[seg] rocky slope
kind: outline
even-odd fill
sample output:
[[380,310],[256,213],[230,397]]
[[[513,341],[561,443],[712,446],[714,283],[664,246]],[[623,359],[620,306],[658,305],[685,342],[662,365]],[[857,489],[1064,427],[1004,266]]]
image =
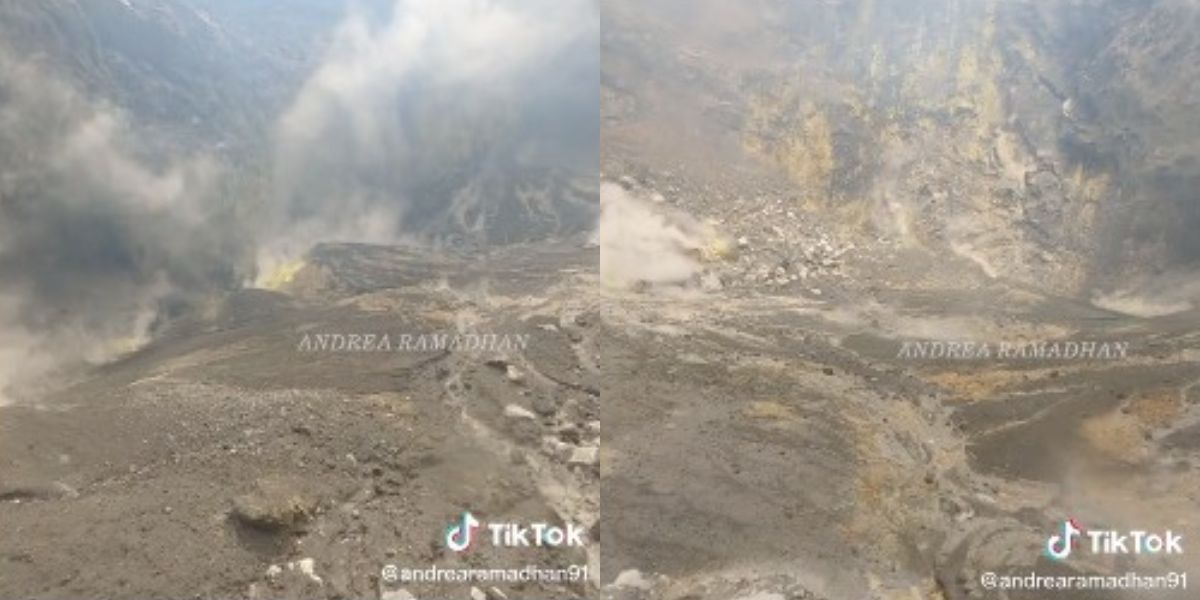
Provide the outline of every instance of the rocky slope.
[[[605,388],[604,596],[615,599],[946,598],[1051,598],[1047,592],[986,590],[981,574],[1117,574],[1195,570],[1190,557],[1089,557],[1056,563],[1041,555],[1049,531],[1068,517],[1116,528],[1166,527],[1193,532],[1196,467],[1196,255],[1188,234],[1196,223],[1196,86],[1186,74],[1194,70],[1197,6],[1184,2],[775,2],[609,2],[604,9],[601,271],[615,305],[603,313],[617,340],[606,363],[633,377]],[[1117,361],[1003,357],[925,358],[904,354],[906,343],[1013,343],[1083,339],[1128,342],[1129,355]],[[658,248],[657,261],[606,261],[628,247]],[[1125,598],[1121,593],[1083,591],[1063,597]],[[621,227],[634,214],[650,227]],[[634,235],[604,234],[605,222]]]
[[[5,407],[1,425],[0,508],[3,538],[0,595],[13,598],[395,598],[404,596],[474,598],[473,585],[424,583],[393,586],[381,579],[382,566],[503,568],[588,566],[598,570],[599,376],[594,345],[594,308],[578,290],[596,256],[575,246],[519,248],[497,255],[434,256],[420,249],[342,245],[320,247],[287,293],[247,289],[177,322],[153,344],[32,405]],[[593,542],[584,548],[506,549],[484,545],[462,555],[444,547],[443,529],[465,509],[485,519],[578,524]],[[525,344],[472,350],[399,349],[400,335],[503,335]],[[593,584],[582,578],[576,581],[482,585],[504,589],[509,597],[583,598]],[[306,335],[389,334],[397,342],[391,352],[305,346]]]
[[[678,3],[605,2],[605,109],[609,172],[620,175],[622,158],[637,154],[660,173],[677,172],[681,162],[709,180],[679,200],[702,215],[728,218],[733,237],[762,235],[758,214],[801,215],[771,222],[775,227],[820,212],[855,245],[917,250],[964,259],[979,273],[1070,295],[1088,296],[1096,287],[1117,285],[1133,274],[1194,269],[1196,212],[1196,105],[1200,100],[1188,59],[1195,56],[1197,10],[1185,1],[1133,4],[1101,1],[1064,3],[1018,2],[700,2],[682,20]],[[707,161],[735,164],[748,154],[787,178],[784,186],[739,185],[728,168],[715,171]],[[677,153],[668,152],[669,142],[689,139]],[[720,212],[731,204],[744,206],[733,215]]]

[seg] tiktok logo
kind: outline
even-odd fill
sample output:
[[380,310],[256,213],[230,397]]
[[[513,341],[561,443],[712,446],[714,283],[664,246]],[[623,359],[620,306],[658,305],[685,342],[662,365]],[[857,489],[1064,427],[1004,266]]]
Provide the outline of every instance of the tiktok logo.
[[1045,551],[1046,556],[1054,560],[1063,560],[1070,556],[1072,550],[1078,546],[1078,538],[1084,533],[1084,529],[1073,519],[1069,519],[1063,522],[1061,535],[1053,535],[1047,540]]
[[469,512],[463,512],[459,521],[452,523],[446,527],[445,534],[445,542],[447,547],[454,552],[462,552],[468,549],[473,542],[475,529],[480,526],[480,522]]

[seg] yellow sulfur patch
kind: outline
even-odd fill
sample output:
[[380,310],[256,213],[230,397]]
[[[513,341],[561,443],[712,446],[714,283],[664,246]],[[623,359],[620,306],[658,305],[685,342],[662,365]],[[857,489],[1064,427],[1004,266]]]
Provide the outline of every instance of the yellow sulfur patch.
[[305,262],[301,258],[297,260],[280,264],[275,270],[262,280],[262,288],[275,291],[278,291],[294,281],[295,277],[305,266]]
[[702,252],[703,258],[707,261],[715,261],[731,259],[734,255],[734,247],[727,239],[721,238],[714,238],[709,240]]
[[119,357],[131,354],[142,348],[146,342],[146,338],[139,336],[129,336],[110,341],[108,347],[108,351],[114,355]]

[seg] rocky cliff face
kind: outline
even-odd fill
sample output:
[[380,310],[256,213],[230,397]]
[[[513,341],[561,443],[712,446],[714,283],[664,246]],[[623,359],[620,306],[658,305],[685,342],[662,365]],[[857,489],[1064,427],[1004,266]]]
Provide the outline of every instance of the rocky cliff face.
[[[608,152],[636,133],[628,123],[670,122],[657,115],[663,104],[688,107],[711,129],[711,147],[748,155],[786,175],[782,203],[799,213],[819,213],[861,247],[878,248],[883,244],[961,258],[968,269],[1059,293],[1081,295],[1144,271],[1185,269],[1196,264],[1197,244],[1189,233],[1197,224],[1199,91],[1193,76],[1199,6],[1185,2],[969,2],[876,0],[860,2],[705,2],[695,5],[693,21],[670,19],[681,7],[658,2],[654,9],[610,2],[605,16],[624,34],[609,37],[606,48],[606,115],[614,125]],[[764,195],[741,185],[731,196]]]

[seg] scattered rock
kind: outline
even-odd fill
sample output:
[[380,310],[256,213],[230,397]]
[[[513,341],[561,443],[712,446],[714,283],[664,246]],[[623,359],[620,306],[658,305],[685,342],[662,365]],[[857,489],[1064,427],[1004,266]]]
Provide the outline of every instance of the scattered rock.
[[397,589],[393,590],[382,590],[380,594],[380,600],[417,600],[416,597],[406,590],[404,589]]
[[517,404],[509,404],[504,409],[504,416],[511,419],[525,419],[534,420],[538,417],[535,413]]
[[596,446],[582,446],[574,448],[567,462],[569,465],[584,466],[591,466],[599,464],[599,448]]
[[315,561],[311,558],[304,558],[297,561],[288,563],[289,570],[297,570],[314,582],[320,584],[324,582],[315,572]]
[[258,480],[253,492],[238,497],[233,500],[233,517],[245,525],[265,531],[279,531],[297,528],[311,517],[316,510],[316,502],[302,494],[298,483],[289,479],[271,477]]
[[737,597],[735,600],[786,600],[785,596],[779,593],[773,592],[756,592],[751,594]]
[[509,364],[506,368],[506,376],[509,381],[515,383],[519,383],[523,382],[525,377],[523,372],[514,365]]
[[553,436],[545,436],[542,440],[542,452],[548,456],[561,460],[570,456],[572,449],[570,445]]
[[538,414],[544,416],[549,416],[554,414],[558,409],[558,404],[553,398],[547,395],[539,394],[534,397],[532,402],[533,410]]
[[648,590],[652,588],[653,584],[643,576],[641,572],[635,569],[631,569],[620,572],[612,585],[618,587],[631,588],[644,590]]
[[569,444],[576,445],[582,443],[582,436],[579,428],[572,424],[568,423],[563,425],[557,429],[557,433],[560,439]]

